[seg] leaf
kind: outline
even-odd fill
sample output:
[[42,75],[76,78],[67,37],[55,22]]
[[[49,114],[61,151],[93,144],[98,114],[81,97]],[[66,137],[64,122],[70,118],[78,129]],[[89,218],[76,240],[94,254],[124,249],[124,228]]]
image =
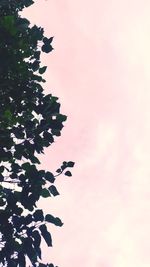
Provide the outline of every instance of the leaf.
[[33,223],[33,218],[31,214],[28,214],[25,218],[25,224],[27,225],[31,223],[32,221]]
[[4,181],[4,177],[1,173],[0,176],[0,182]]
[[12,114],[10,110],[6,110],[4,113],[4,117],[9,120],[13,119],[12,118]]
[[36,75],[32,75],[33,80],[38,80],[36,81],[41,82],[42,80],[42,76]]
[[74,167],[75,163],[76,162],[69,161],[67,164],[68,167]]
[[50,234],[47,230],[47,229],[46,225],[41,225],[39,228],[43,237],[45,241],[49,247],[52,246],[52,239]]
[[0,166],[0,172],[1,174],[4,170],[4,166]]
[[45,175],[45,179],[50,182],[53,183],[54,183],[55,179],[54,175],[50,172],[46,172]]
[[57,217],[52,216],[51,214],[47,214],[45,217],[45,221],[49,222],[57,226],[61,227],[63,224],[61,220]]
[[72,175],[70,171],[67,171],[63,174],[69,177],[73,176]]
[[41,209],[37,209],[39,210],[36,210],[33,214],[35,222],[39,221],[43,221],[44,220],[43,211]]
[[36,252],[39,258],[42,259],[41,256],[41,248],[39,247],[40,248],[36,248]]
[[22,130],[23,129],[20,129],[16,127],[13,128],[13,133],[15,134],[16,138],[20,139],[24,139],[24,134]]
[[32,263],[36,261],[37,261],[37,257],[36,252],[33,246],[33,241],[31,237],[27,237],[26,239],[25,237],[24,244],[24,250],[31,262]]
[[45,37],[44,36],[43,41],[45,44],[49,43],[50,44],[53,40],[54,37],[50,37],[50,38]]
[[32,57],[38,60],[40,59],[40,53],[42,52],[39,51],[37,51],[34,53],[34,57]]
[[67,120],[67,116],[66,115],[58,114],[57,116],[57,120],[61,122],[66,121]]
[[17,172],[22,168],[18,165],[20,164],[14,163],[13,162],[11,166],[12,168],[13,173],[14,172]]
[[15,22],[15,17],[13,16],[4,16],[4,17],[2,21],[4,27],[13,35],[15,35],[17,32],[17,30],[14,24]]
[[47,267],[47,265],[42,263],[39,263],[38,267]]
[[51,132],[53,135],[57,136],[61,136],[61,134],[60,130],[56,129],[52,129]]
[[49,40],[49,44],[50,43],[53,41],[54,37],[55,36],[51,37],[47,40]]
[[37,71],[39,69],[39,65],[40,61],[36,60],[31,64],[31,66],[33,71]]
[[67,162],[65,160],[61,166],[61,170],[64,171],[67,167]]
[[18,257],[19,265],[22,267],[26,267],[26,263],[25,256],[23,253],[18,253]]
[[23,209],[19,207],[16,207],[16,209],[14,209],[14,213],[17,215],[21,215],[23,211]]
[[2,198],[0,198],[0,206],[4,206],[6,203],[6,201]]
[[53,185],[52,184],[49,188],[50,193],[54,196],[60,195],[59,194],[59,192],[58,192],[56,187]]
[[54,139],[51,133],[47,132],[46,133],[45,131],[43,135],[44,139],[48,140],[48,142],[53,143],[54,141]]
[[30,163],[27,162],[22,164],[22,169],[25,169],[23,170],[28,171],[31,167]]
[[40,170],[38,173],[41,178],[44,177],[45,173],[45,171],[44,170]]
[[7,25],[8,26],[12,26],[10,25],[14,24],[15,20],[14,21],[14,16],[5,16],[2,21],[5,22],[3,23]]
[[61,173],[62,171],[60,168],[56,170],[57,173]]
[[47,68],[47,66],[45,66],[39,69],[39,73],[41,74],[45,73],[45,72]]
[[46,37],[45,38],[44,36],[43,41],[45,45],[48,41],[48,38]]
[[44,198],[50,197],[51,196],[49,190],[45,188],[43,190],[42,188],[41,196]]
[[41,243],[41,237],[39,233],[40,232],[36,230],[32,232],[32,236],[34,240],[34,245],[35,249],[39,248]]
[[30,158],[31,162],[37,164],[35,163],[40,164],[40,162],[38,158],[34,156],[30,156]]
[[53,49],[53,47],[49,44],[44,44],[42,47],[42,51],[46,53],[48,53],[52,51]]

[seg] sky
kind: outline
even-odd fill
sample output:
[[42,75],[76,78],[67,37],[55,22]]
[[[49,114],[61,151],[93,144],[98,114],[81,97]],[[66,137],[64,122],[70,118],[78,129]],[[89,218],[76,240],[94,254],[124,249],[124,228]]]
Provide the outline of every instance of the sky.
[[25,10],[22,14],[28,18],[32,23],[44,27],[45,33],[48,37],[54,36],[53,47],[53,52],[42,57],[43,65],[47,65],[45,92],[58,96],[61,104],[61,112],[69,116],[61,135],[51,147],[45,150],[45,155],[41,157],[42,167],[48,170],[56,170],[64,160],[71,160],[76,162],[71,179],[61,175],[56,182],[60,195],[50,200],[42,200],[39,205],[45,211],[61,218],[64,223],[63,228],[49,227],[53,237],[53,248],[47,249],[43,242],[43,250],[44,260],[52,262],[60,267],[142,267],[150,267],[150,261],[150,162],[150,15],[150,0],[75,0],[37,0],[33,6]]

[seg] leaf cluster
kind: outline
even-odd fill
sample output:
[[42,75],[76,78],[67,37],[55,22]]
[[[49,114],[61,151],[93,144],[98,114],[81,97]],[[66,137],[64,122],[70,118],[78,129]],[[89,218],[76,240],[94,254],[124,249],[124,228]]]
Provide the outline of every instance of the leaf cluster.
[[[48,246],[52,246],[52,239],[47,227],[47,223],[51,223],[59,227],[63,225],[60,219],[50,214],[44,214],[43,211],[37,208],[37,202],[41,197],[45,198],[60,195],[54,184],[57,176],[63,173],[67,176],[72,176],[71,172],[65,169],[74,167],[74,162],[63,162],[62,166],[56,171],[56,175],[49,171],[41,170],[37,167],[40,163],[37,155],[43,153],[45,147],[49,147],[54,141],[56,137],[61,135],[61,131],[67,118],[66,116],[60,113],[60,104],[57,97],[50,94],[45,95],[42,85],[45,81],[42,76],[48,67],[41,65],[40,57],[42,52],[47,53],[51,52],[53,49],[52,45],[53,37],[45,37],[44,33],[44,29],[35,25],[31,27],[29,22],[26,18],[22,18],[19,13],[24,7],[28,7],[35,2],[31,0],[0,0],[0,93],[1,97],[0,104],[0,206],[0,266],[5,267],[25,267],[28,257],[33,267],[55,267],[52,263],[43,264],[41,261],[41,238],[43,238]],[[5,187],[5,183],[12,185],[17,185],[17,189],[12,190]]]

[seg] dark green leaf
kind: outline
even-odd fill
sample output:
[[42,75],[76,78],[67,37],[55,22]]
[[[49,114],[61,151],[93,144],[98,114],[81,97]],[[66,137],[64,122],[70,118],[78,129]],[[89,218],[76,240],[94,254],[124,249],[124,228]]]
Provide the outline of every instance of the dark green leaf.
[[61,220],[57,217],[52,216],[51,214],[47,214],[45,217],[45,221],[49,222],[57,226],[61,227],[63,224]]
[[46,53],[48,53],[52,51],[53,49],[53,48],[50,44],[46,44],[42,46],[42,51]]
[[45,171],[44,170],[40,170],[38,173],[40,177],[44,177],[45,175]]
[[71,172],[70,171],[66,171],[64,174],[67,176],[70,176],[68,177],[72,176]]
[[54,37],[50,37],[50,38],[45,37],[44,36],[43,41],[45,44],[50,44],[53,40]]
[[36,51],[34,54],[34,57],[32,58],[36,58],[38,61],[40,58],[40,54],[41,52],[40,51]]
[[0,166],[0,172],[1,174],[4,170],[4,166]]
[[49,190],[45,188],[43,190],[42,188],[41,196],[44,198],[50,197],[51,196]]
[[43,221],[44,220],[43,211],[38,209],[39,210],[37,210],[33,213],[34,219],[36,222],[39,221]]
[[20,216],[22,214],[23,210],[22,208],[18,207],[17,206],[15,210],[14,208],[14,212],[15,214]]
[[39,69],[39,65],[40,61],[36,60],[31,64],[33,71],[37,71]]
[[47,66],[45,66],[39,69],[39,73],[41,74],[45,73],[45,72],[47,68]]
[[47,132],[44,132],[43,137],[51,143],[55,142],[54,141],[54,139],[51,133]]
[[57,116],[57,120],[61,122],[66,121],[67,120],[67,116],[66,115],[58,114]]
[[27,224],[27,225],[31,223],[32,221],[33,223],[33,216],[30,214],[28,214],[25,218],[25,224]]
[[32,163],[35,163],[40,164],[40,162],[38,158],[34,156],[30,156],[30,159]]
[[60,168],[56,170],[57,173],[61,173],[62,171]]
[[50,44],[52,42],[54,37],[51,37],[48,39],[49,41]]
[[25,169],[23,170],[28,171],[31,167],[30,163],[27,162],[22,164],[22,169]]
[[26,267],[26,263],[25,256],[24,254],[20,252],[18,255],[19,266],[20,265],[22,267]]
[[46,225],[41,225],[39,228],[44,239],[48,246],[52,246],[52,239],[50,234],[47,230],[47,229]]
[[46,172],[45,175],[45,179],[50,182],[53,183],[54,183],[55,179],[54,175],[50,172]]
[[52,184],[49,188],[50,193],[54,196],[60,195],[59,194],[59,192],[58,192],[56,187],[53,185]]
[[1,173],[0,176],[0,182],[4,181],[4,177]]
[[33,263],[37,261],[37,257],[36,252],[33,246],[33,241],[31,237],[26,237],[28,238],[25,238],[23,245],[24,243],[24,250],[31,262]]
[[51,132],[52,134],[56,136],[60,136],[61,134],[60,130],[56,129],[52,129]]
[[74,167],[75,163],[76,162],[69,161],[67,164],[68,167]]
[[42,267],[47,267],[47,264],[39,263],[39,265],[37,266]]
[[0,198],[0,206],[4,206],[6,203],[6,201],[2,198]]
[[36,249],[40,247],[41,241],[41,237],[39,231],[36,230],[32,232],[32,237],[34,240],[34,246]]
[[12,170],[13,172],[17,172],[22,168],[18,165],[20,164],[12,163],[11,168],[12,166]]

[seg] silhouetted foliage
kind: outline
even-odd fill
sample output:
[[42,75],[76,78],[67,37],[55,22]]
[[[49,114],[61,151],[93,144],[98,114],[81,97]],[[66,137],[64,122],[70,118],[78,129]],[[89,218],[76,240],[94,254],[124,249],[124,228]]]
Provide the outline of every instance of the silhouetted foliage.
[[[53,263],[44,265],[41,261],[41,238],[43,238],[48,246],[52,246],[52,239],[47,227],[47,223],[51,223],[59,227],[63,225],[62,221],[58,218],[50,214],[44,214],[42,210],[37,208],[37,202],[41,197],[46,198],[59,195],[57,188],[53,185],[57,176],[63,173],[67,176],[71,176],[71,172],[66,169],[74,166],[74,162],[63,162],[62,166],[57,170],[55,176],[51,171],[40,170],[36,167],[41,163],[36,156],[44,152],[44,147],[50,146],[54,141],[54,136],[60,136],[64,121],[68,118],[64,115],[60,114],[60,105],[58,98],[49,94],[45,95],[41,83],[45,82],[41,75],[46,71],[47,66],[41,66],[40,56],[42,52],[48,53],[53,50],[52,43],[53,37],[48,38],[44,36],[44,32],[43,28],[35,26],[31,27],[29,22],[26,18],[22,18],[19,12],[24,8],[33,4],[33,0],[1,0],[0,3],[0,180],[1,184],[0,189],[0,266],[5,267],[25,267],[27,258],[29,259],[33,267],[54,267]],[[18,186],[13,190],[5,186],[6,182]]]

